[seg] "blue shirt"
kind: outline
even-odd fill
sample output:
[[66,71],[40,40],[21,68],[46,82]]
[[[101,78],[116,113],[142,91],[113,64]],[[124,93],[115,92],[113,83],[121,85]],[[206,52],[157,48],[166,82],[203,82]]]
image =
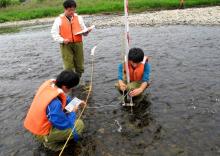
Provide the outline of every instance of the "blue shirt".
[[[76,120],[76,114],[75,112],[65,113],[62,108],[62,104],[60,100],[58,98],[54,98],[47,107],[46,113],[49,121],[51,122],[52,126],[56,128],[56,129],[63,130],[74,127],[74,124]],[[77,141],[79,137],[74,128],[73,132],[74,136],[74,140]],[[67,97],[67,102],[68,104],[71,100],[71,98],[69,97]]]
[[[149,82],[150,73],[150,69],[151,67],[149,63],[145,63],[144,67],[144,71],[142,79],[142,82]],[[118,80],[123,80],[123,64],[119,64],[118,69]]]
[[[55,128],[59,129],[60,130],[64,130],[69,128],[73,128],[74,124],[74,122],[76,119],[76,113],[74,112],[68,113],[64,113],[63,108],[62,110],[62,105],[61,101],[57,98],[54,98],[50,103],[47,108],[47,116],[49,120]],[[69,98],[67,98],[67,103],[68,103],[72,100]]]

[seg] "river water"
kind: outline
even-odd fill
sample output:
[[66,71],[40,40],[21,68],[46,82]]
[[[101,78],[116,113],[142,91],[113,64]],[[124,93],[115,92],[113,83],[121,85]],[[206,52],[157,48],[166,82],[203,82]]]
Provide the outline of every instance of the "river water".
[[[120,96],[113,86],[117,79],[117,66],[121,61],[121,54],[123,47],[123,27],[116,27],[96,29],[84,40],[85,64],[85,73],[83,76],[84,82],[89,82],[91,69],[91,60],[90,51],[93,46],[98,45],[95,57],[95,65],[93,87],[93,91],[89,103],[89,107],[83,115],[86,127],[82,141],[76,145],[73,144],[62,154],[67,156],[71,155],[94,156],[104,155],[105,156],[172,156],[176,155],[185,156],[220,155],[220,33],[220,26],[188,26],[178,25],[176,26],[142,27],[131,27],[131,47],[141,47],[145,52],[145,54],[151,56],[150,61],[152,67],[151,80],[151,86],[147,91],[147,97],[140,107],[134,109],[132,114],[130,109],[125,109],[120,106]],[[59,45],[52,40],[50,34],[50,25],[40,26],[23,28],[20,32],[16,33],[0,35],[0,119],[1,123],[0,136],[0,155],[25,155],[29,156],[34,155],[59,155],[44,149],[23,127],[23,121],[34,95],[35,91],[44,80],[55,77],[62,69],[62,62],[60,54]],[[77,94],[83,98],[83,95]]]

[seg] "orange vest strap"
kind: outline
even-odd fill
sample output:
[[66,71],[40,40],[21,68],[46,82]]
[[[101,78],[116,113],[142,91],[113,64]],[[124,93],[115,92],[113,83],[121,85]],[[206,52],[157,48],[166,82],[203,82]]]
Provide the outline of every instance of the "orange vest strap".
[[47,107],[50,103],[51,101],[57,97],[59,97],[60,100],[61,98],[62,106],[63,110],[66,104],[66,97],[64,93],[58,88],[54,85],[55,80],[48,80],[41,85],[36,94],[31,105],[24,122],[24,127],[32,133],[36,135],[45,135],[49,134],[49,132],[52,126],[47,117],[46,112]]

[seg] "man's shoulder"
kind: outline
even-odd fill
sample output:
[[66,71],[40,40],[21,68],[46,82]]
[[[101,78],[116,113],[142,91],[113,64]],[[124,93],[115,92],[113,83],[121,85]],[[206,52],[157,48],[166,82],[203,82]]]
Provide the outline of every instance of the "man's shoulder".
[[147,71],[145,70],[150,70],[151,66],[149,62],[146,62],[144,65],[144,70]]
[[55,18],[54,22],[56,23],[60,23],[62,17],[65,17],[63,16],[65,15],[61,14],[59,16]]
[[76,16],[78,18],[79,22],[83,22],[83,17],[81,15],[75,14],[73,15]]
[[62,103],[61,102],[59,98],[57,98],[59,97],[55,98],[48,104],[53,107],[57,107],[61,106]]
[[122,68],[124,63],[119,63],[118,66],[119,67],[121,68],[121,66]]
[[63,12],[62,14],[61,14],[56,18],[60,18],[65,16]]
[[146,61],[144,65],[145,67],[150,65],[151,64],[147,61],[147,63]]

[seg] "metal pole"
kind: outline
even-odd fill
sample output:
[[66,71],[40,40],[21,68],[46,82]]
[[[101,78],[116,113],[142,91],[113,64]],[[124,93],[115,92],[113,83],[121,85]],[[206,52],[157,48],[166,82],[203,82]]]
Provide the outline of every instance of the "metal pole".
[[130,83],[129,69],[128,66],[128,60],[129,44],[129,29],[128,14],[128,0],[124,0],[124,7],[125,19],[124,17],[125,21],[125,61],[126,71],[127,83]]

